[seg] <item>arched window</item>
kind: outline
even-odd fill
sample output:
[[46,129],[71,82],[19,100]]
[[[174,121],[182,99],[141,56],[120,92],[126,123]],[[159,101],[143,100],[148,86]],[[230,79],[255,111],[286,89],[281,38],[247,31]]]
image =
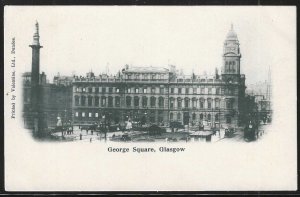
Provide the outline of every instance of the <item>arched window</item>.
[[196,114],[194,112],[192,115],[192,119],[195,120],[196,120]]
[[215,108],[218,109],[220,108],[220,101],[217,97],[215,100]]
[[189,98],[185,98],[185,107],[188,108],[189,107],[190,99]]
[[107,97],[103,96],[101,98],[101,106],[104,107],[106,106],[106,98]]
[[200,100],[200,109],[204,109],[204,99],[202,97]]
[[208,99],[207,100],[207,108],[210,109],[212,108],[212,102],[210,98]]
[[75,105],[78,106],[79,106],[79,96],[76,95],[75,98]]
[[131,98],[132,97],[128,96],[126,98],[126,106],[129,107],[131,106]]
[[108,99],[108,107],[113,107],[113,97],[109,96]]
[[180,108],[178,109],[182,108],[182,99],[181,98],[177,98],[177,108]]
[[120,97],[118,96],[116,97],[115,98],[115,105],[116,107],[120,107]]
[[227,99],[226,102],[226,108],[231,109],[233,106],[233,99]]
[[215,121],[219,121],[219,114],[216,114],[215,117]]
[[147,100],[148,102],[147,97],[143,96],[145,97],[142,97],[142,105],[143,107],[147,107]]
[[151,107],[155,107],[156,102],[156,98],[155,97],[151,97],[150,99],[150,103]]
[[85,96],[81,96],[81,106],[85,106],[86,101],[86,97]]
[[203,120],[203,114],[201,112],[200,116],[200,120]]
[[211,121],[211,114],[208,114],[207,119],[208,117],[208,121]]
[[88,96],[88,106],[92,106],[92,96]]
[[193,98],[192,101],[192,107],[195,108],[197,107],[197,102],[196,98]]
[[159,97],[159,107],[162,108],[164,107],[164,98],[163,97]]
[[95,98],[95,106],[99,106],[99,97],[97,95]]
[[170,120],[173,120],[173,113],[171,111],[170,116]]
[[139,98],[140,97],[136,96],[134,98],[134,106],[137,107],[139,106]]
[[174,98],[170,98],[170,108],[173,109],[174,107],[174,101],[175,99]]

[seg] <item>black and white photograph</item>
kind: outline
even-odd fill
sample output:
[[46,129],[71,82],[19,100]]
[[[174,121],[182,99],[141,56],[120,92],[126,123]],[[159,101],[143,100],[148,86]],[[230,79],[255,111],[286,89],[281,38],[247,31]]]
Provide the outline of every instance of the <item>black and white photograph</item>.
[[280,7],[258,6],[217,6],[62,6],[6,6],[4,10],[5,87],[4,91],[5,105],[5,190],[64,191],[76,190],[83,191],[146,191],[154,191],[257,190],[297,190],[297,170],[296,49],[296,8],[291,6]]

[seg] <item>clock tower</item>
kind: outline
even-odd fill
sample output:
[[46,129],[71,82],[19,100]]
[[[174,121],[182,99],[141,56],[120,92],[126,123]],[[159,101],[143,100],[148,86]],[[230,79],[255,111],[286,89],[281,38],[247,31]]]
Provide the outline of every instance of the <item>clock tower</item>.
[[226,81],[227,82],[238,82],[238,80],[240,76],[240,61],[241,57],[239,43],[237,36],[233,28],[233,25],[231,25],[231,28],[227,35],[225,42],[224,41],[223,58],[222,75],[222,79]]

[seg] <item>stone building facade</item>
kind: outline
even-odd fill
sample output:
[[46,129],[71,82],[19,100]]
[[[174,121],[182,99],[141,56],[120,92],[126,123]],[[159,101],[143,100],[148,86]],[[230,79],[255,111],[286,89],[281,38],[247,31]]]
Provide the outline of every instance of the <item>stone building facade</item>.
[[232,27],[228,34],[224,43],[223,65],[220,76],[217,71],[214,76],[202,75],[181,75],[173,65],[168,68],[146,67],[130,67],[127,65],[115,76],[102,75],[96,76],[92,73],[88,73],[86,77],[75,77],[73,81],[73,102],[72,106],[74,118],[74,123],[85,124],[100,121],[104,118],[109,118],[112,124],[118,124],[129,120],[141,124],[155,124],[168,126],[172,122],[179,122],[184,125],[198,125],[202,123],[214,126],[221,124],[232,124],[237,125],[242,113],[241,107],[245,93],[245,76],[240,73],[240,59],[241,57],[238,38]]
[[[24,105],[33,103],[28,101],[32,98],[36,100],[36,96],[30,93],[33,86],[35,93],[39,95],[38,109],[45,114],[48,126],[55,126],[55,121],[57,116],[73,120],[73,124],[90,124],[107,120],[112,124],[123,124],[127,121],[132,121],[134,124],[143,125],[155,124],[163,126],[169,126],[173,122],[178,122],[183,125],[195,126],[200,124],[204,124],[212,126],[217,126],[221,124],[237,125],[241,119],[243,112],[242,107],[245,94],[245,75],[240,74],[240,60],[241,56],[238,38],[232,27],[229,32],[224,43],[223,65],[220,74],[217,69],[214,75],[185,75],[178,71],[175,66],[170,65],[166,68],[161,68],[149,66],[139,67],[130,67],[127,65],[114,76],[104,74],[96,76],[93,72],[87,73],[86,77],[78,76],[55,76],[53,84],[43,83],[37,88],[37,81],[43,77],[34,77],[35,83],[31,80],[33,74],[24,74]],[[39,75],[36,67],[39,66],[39,60],[37,63],[36,56],[33,60],[33,67],[34,75]],[[35,44],[39,46],[39,34],[34,36]],[[24,117],[28,117],[29,108],[24,107]],[[39,55],[35,51],[32,56]],[[39,50],[39,47],[34,47],[35,50]]]

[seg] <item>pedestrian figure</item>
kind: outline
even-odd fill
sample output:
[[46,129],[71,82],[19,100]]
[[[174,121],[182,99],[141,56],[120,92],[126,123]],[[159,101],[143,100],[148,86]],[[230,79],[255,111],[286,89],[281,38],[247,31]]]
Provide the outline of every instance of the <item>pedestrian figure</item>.
[[82,140],[82,134],[80,132],[80,140]]
[[57,126],[56,124],[57,128],[56,126],[57,130],[57,131],[61,131],[62,133],[62,137],[64,135],[62,127],[62,122],[60,118],[61,117],[57,117]]
[[90,138],[90,144],[92,142],[92,138]]
[[93,130],[91,130],[92,136],[93,134]]

